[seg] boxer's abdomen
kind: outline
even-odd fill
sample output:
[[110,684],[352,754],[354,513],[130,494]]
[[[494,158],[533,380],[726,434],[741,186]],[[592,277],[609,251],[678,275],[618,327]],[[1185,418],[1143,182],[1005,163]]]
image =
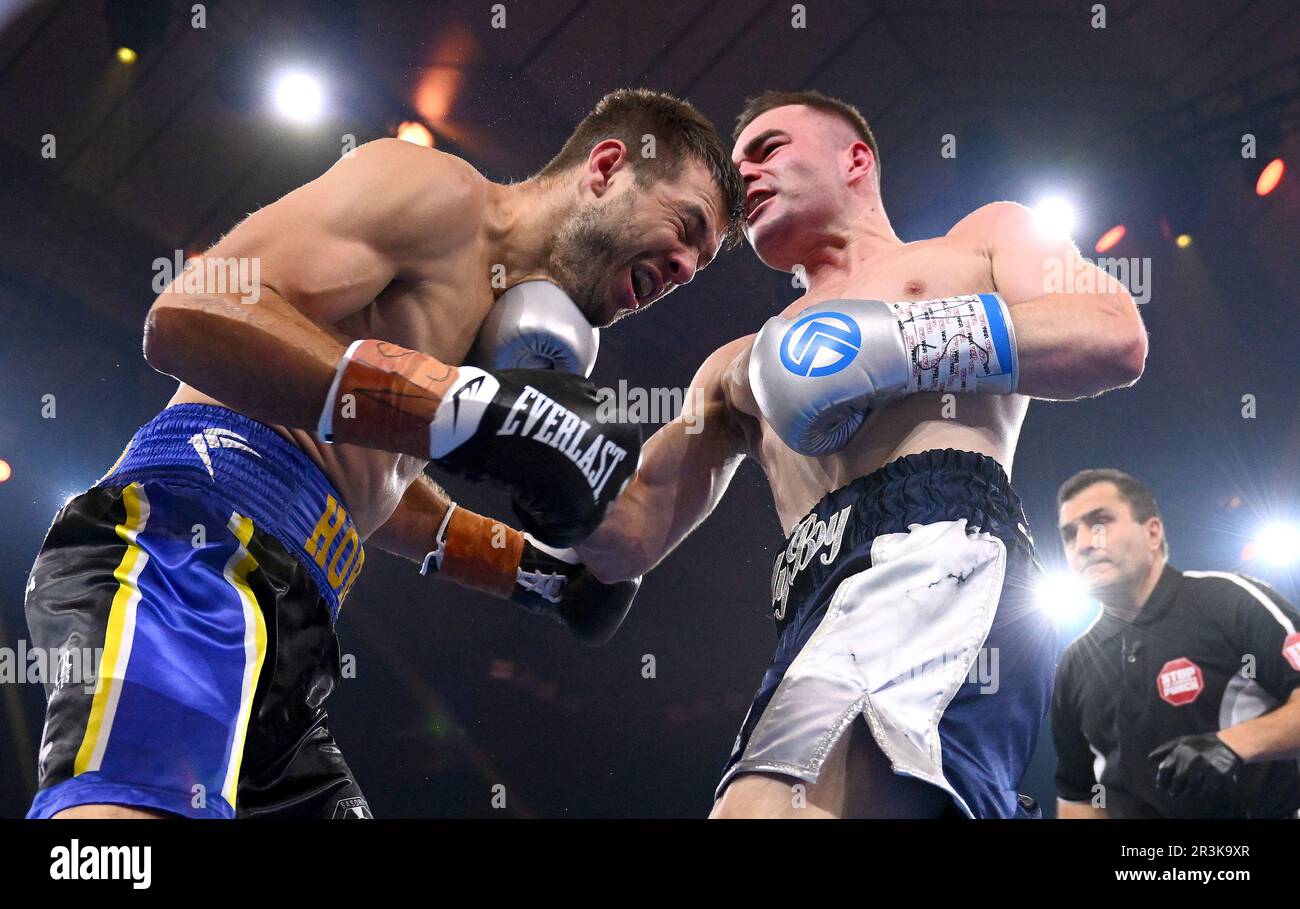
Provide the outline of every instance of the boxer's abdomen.
[[903,456],[936,449],[970,451],[995,459],[1010,476],[1015,448],[1029,399],[1022,396],[998,397],[990,396],[922,394],[897,401],[871,415],[846,448],[835,454],[818,458],[803,457],[792,452],[766,422],[762,423],[760,458],[770,481],[782,525],[786,531],[823,496]]

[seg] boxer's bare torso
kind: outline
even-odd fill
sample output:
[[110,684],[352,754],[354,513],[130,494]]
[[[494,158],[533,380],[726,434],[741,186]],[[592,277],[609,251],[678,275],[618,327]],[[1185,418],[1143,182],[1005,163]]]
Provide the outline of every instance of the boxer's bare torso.
[[[461,196],[454,225],[449,218],[428,220],[424,234],[411,237],[412,250],[402,274],[361,309],[332,322],[316,322],[345,344],[362,337],[384,340],[431,355],[448,364],[462,364],[494,299],[483,216],[493,185],[463,161],[442,154],[443,163],[455,174],[456,193]],[[345,444],[323,444],[313,432],[275,425],[274,429],[298,446],[322,469],[339,493],[364,539],[385,522],[427,462],[411,456]],[[167,406],[189,403],[227,405],[182,382]],[[405,179],[398,171],[393,173],[392,180]],[[220,243],[212,254],[221,254]]]
[[[896,401],[872,413],[847,447],[832,455],[814,458],[792,452],[762,417],[748,385],[748,358],[754,334],[728,343],[718,353],[727,365],[713,376],[745,436],[746,452],[763,466],[771,486],[780,521],[787,532],[822,496],[900,457],[932,449],[952,448],[982,453],[998,461],[1010,476],[1015,448],[1029,399],[1023,396],[955,395],[947,408],[940,394],[918,394]],[[925,300],[999,290],[1010,306],[1020,301],[1014,288],[995,287],[989,244],[984,229],[988,209],[982,209],[965,218],[943,237],[901,244],[867,262],[851,263],[835,280],[820,279],[815,291],[791,303],[781,314],[790,317],[815,303],[836,298],[876,299],[889,302]]]

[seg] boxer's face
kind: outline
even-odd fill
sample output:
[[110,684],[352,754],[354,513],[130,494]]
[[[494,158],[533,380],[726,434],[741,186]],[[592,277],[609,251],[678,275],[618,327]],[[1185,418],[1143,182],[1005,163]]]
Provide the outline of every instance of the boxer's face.
[[847,150],[855,138],[851,130],[829,115],[799,104],[769,109],[749,123],[736,140],[732,154],[745,182],[748,222],[745,235],[758,256],[769,267],[791,272],[820,242],[824,229],[835,223],[845,207],[848,194],[843,176]]
[[630,167],[610,179],[610,190],[599,199],[583,201],[557,231],[552,259],[552,270],[556,283],[572,297],[591,323],[602,328],[631,313],[643,309],[690,280],[715,257],[720,244],[723,222],[721,193],[704,165],[692,159],[674,180],[663,179],[645,186],[638,184]]
[[1136,521],[1131,506],[1113,482],[1099,482],[1085,488],[1060,506],[1059,525],[1068,565],[1092,595],[1104,599],[1108,593],[1135,590],[1147,576],[1162,550],[1160,519],[1154,516],[1145,522]]

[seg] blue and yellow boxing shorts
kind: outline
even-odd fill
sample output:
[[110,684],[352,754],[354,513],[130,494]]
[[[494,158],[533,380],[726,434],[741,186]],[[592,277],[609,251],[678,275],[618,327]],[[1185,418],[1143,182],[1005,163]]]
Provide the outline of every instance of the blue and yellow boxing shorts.
[[[55,517],[33,567],[27,589],[26,615],[33,645],[44,649],[57,669],[46,682],[47,714],[39,755],[39,789],[28,815],[39,819],[81,804],[117,804],[191,817],[370,817],[369,808],[328,729],[324,701],[340,679],[340,653],[334,626],[341,605],[365,560],[358,532],[329,480],[303,452],[270,427],[223,407],[188,404],[169,407],[136,433],[116,465],[92,488],[68,501]],[[90,661],[64,659],[80,652],[96,654]]]

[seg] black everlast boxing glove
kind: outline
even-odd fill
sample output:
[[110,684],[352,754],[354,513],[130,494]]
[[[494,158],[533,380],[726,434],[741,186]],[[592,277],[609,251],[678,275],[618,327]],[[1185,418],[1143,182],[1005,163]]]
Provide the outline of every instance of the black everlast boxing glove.
[[499,482],[512,492],[515,511],[525,529],[550,546],[570,546],[584,539],[600,524],[608,508],[637,469],[641,441],[640,428],[599,403],[594,385],[581,376],[547,370],[509,369],[489,372],[472,366],[452,367],[428,355],[383,342],[369,340],[354,342],[341,361],[323,407],[317,433],[326,441],[347,442],[426,457],[456,474]]
[[510,600],[528,611],[561,622],[578,638],[594,645],[606,643],[621,625],[642,582],[640,577],[611,584],[603,584],[580,562],[571,550],[555,550],[528,536],[521,558],[517,581]]
[[[513,493],[513,507],[524,529],[551,546],[567,546],[581,541],[594,531],[637,468],[641,443],[640,426],[618,420],[600,421],[601,409],[594,385],[580,376],[547,370],[509,369],[485,374],[453,390],[432,423],[434,445],[443,440],[454,446],[444,454],[433,451],[435,462],[452,472],[473,477],[487,477],[505,484]],[[472,432],[462,442],[454,423],[458,420],[475,420]],[[440,417],[450,407],[454,416],[439,439]]]
[[438,531],[434,549],[425,557],[421,572],[436,574],[466,587],[508,599],[529,612],[559,622],[582,641],[596,646],[607,642],[620,627],[639,588],[641,578],[606,585],[595,578],[570,550],[557,550],[500,523],[452,504]]

